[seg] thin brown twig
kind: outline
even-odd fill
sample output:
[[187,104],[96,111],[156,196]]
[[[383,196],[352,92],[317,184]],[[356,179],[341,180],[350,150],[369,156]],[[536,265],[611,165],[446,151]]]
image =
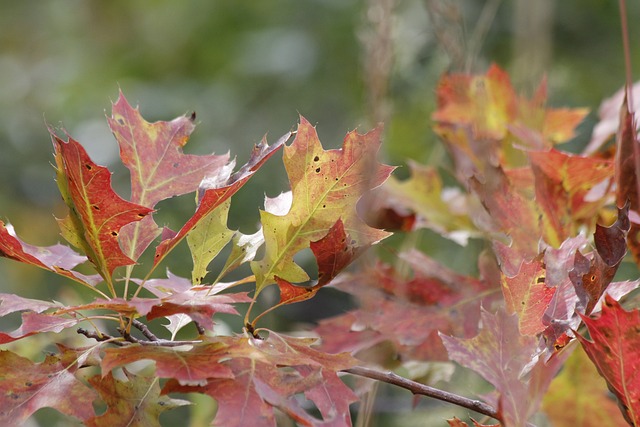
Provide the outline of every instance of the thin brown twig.
[[138,320],[134,319],[132,319],[132,325],[138,329],[145,337],[151,341],[158,341],[158,338],[148,329],[147,325],[146,325]]
[[384,382],[404,388],[410,391],[415,395],[423,395],[469,409],[500,421],[497,410],[491,406],[478,400],[471,399],[449,392],[425,385],[408,379],[391,372],[383,372],[368,368],[358,366],[342,371],[352,374]]

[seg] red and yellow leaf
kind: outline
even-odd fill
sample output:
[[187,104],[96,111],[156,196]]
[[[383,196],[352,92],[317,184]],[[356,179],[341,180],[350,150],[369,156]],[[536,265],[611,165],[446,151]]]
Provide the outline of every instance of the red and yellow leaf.
[[545,282],[546,278],[546,272],[541,255],[530,262],[523,262],[517,275],[513,277],[502,276],[502,289],[508,314],[517,313],[520,333],[524,335],[536,335],[544,330],[546,326],[542,321],[544,315],[547,310],[557,288],[547,286]]
[[67,233],[71,232],[73,236],[70,240],[72,244],[79,244],[98,271],[112,287],[110,277],[116,267],[134,264],[133,260],[123,253],[119,243],[119,232],[122,227],[136,221],[140,221],[150,213],[152,209],[124,200],[115,193],[111,187],[111,175],[107,168],[95,164],[89,157],[83,147],[76,141],[70,138],[65,142],[52,133],[58,174],[58,183],[70,211],[69,216],[64,222]]
[[294,255],[304,248],[308,248],[311,242],[321,239],[340,218],[345,229],[358,246],[368,246],[386,237],[389,233],[369,227],[359,217],[356,211],[356,203],[366,191],[381,185],[394,168],[377,163],[376,156],[380,143],[381,128],[363,135],[353,132],[348,133],[340,150],[324,150],[312,125],[305,119],[301,117],[295,140],[290,146],[285,147],[284,162],[291,185],[293,196],[291,208],[286,215],[278,215],[265,211],[260,211],[266,247],[265,255],[262,260],[250,263],[256,278],[256,284],[258,293],[266,286],[275,282],[275,276],[292,283],[308,281],[308,276],[293,260]]

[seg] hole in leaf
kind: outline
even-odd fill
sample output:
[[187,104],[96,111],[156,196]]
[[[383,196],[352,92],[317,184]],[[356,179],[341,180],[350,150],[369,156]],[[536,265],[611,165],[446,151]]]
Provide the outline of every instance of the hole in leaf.
[[124,120],[122,118],[118,118],[117,121],[119,124],[124,126],[125,124]]
[[115,237],[118,236],[118,233],[114,231],[113,232],[112,230],[111,235]]
[[101,208],[97,205],[92,205],[92,208],[95,210],[99,211],[100,209]]
[[315,169],[315,172],[318,173],[320,172],[321,168],[319,168],[319,167]]
[[141,219],[142,218],[146,217],[147,214],[145,213],[138,213],[138,215]]
[[320,161],[319,160],[319,156],[315,156],[313,160],[314,160],[314,162]]
[[91,170],[92,170],[92,166],[89,164],[85,164],[86,169]]

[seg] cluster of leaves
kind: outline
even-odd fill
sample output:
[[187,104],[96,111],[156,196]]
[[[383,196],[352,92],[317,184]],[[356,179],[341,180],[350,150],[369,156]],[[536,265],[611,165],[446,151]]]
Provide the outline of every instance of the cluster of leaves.
[[[561,151],[555,146],[570,139],[586,110],[547,109],[544,82],[530,100],[516,95],[505,72],[493,65],[485,75],[446,75],[439,84],[434,129],[450,153],[457,187],[446,189],[436,168],[411,163],[412,177],[402,182],[390,176],[394,168],[377,161],[382,129],[346,135],[341,149],[324,150],[311,123],[301,117],[297,130],[269,146],[265,140],[255,146],[248,162],[236,170],[228,155],[188,155],[181,151],[194,127],[194,117],[181,117],[169,122],[148,123],[121,93],[107,121],[120,147],[120,155],[131,176],[131,200],[124,200],[112,190],[110,171],[92,161],[80,144],[68,135],[64,140],[51,128],[58,186],[70,213],[58,222],[62,235],[72,246],[35,247],[19,239],[10,224],[0,223],[0,255],[59,274],[92,291],[96,298],[79,305],[28,299],[12,294],[0,294],[0,316],[21,312],[23,322],[17,330],[0,333],[0,345],[38,334],[74,328],[87,339],[80,349],[58,343],[58,351],[38,364],[7,350],[0,352],[0,420],[3,425],[18,425],[41,407],[52,407],[89,425],[158,425],[161,412],[189,403],[169,396],[174,393],[203,393],[217,400],[216,426],[273,425],[283,413],[301,425],[351,426],[350,405],[359,398],[339,377],[345,372],[368,376],[474,409],[499,421],[504,427],[525,426],[542,407],[551,420],[568,424],[566,389],[573,391],[572,405],[599,397],[612,405],[580,407],[580,415],[640,423],[638,371],[640,312],[624,310],[618,301],[640,285],[640,281],[614,282],[614,276],[629,247],[637,262],[640,258],[637,140],[632,116],[625,104],[618,128],[615,158],[598,147],[580,155]],[[478,278],[460,274],[415,249],[403,251],[394,266],[377,261],[348,273],[343,270],[366,249],[390,235],[386,228],[409,233],[425,227],[461,244],[472,238],[489,243],[478,259]],[[322,339],[297,338],[257,327],[263,315],[278,307],[307,300],[328,284],[356,296],[359,308],[321,322],[314,331]],[[377,353],[376,363],[452,361],[477,372],[495,388],[480,403],[424,387],[406,378],[361,367]],[[266,198],[258,232],[249,236],[227,228],[227,218],[233,196],[280,147],[291,188],[276,198]],[[161,200],[188,193],[196,193],[195,212],[177,232],[154,222],[154,209]],[[184,239],[194,260],[191,279],[153,272]],[[228,337],[214,333],[215,313],[239,314],[240,304],[247,304],[242,332]],[[575,389],[571,374],[593,378],[594,364],[619,402],[621,413],[599,383]],[[257,298],[270,286],[279,288],[280,300],[261,313],[254,314]],[[313,280],[294,260],[296,254],[310,248],[319,269]],[[247,263],[252,274],[237,282],[223,282],[228,273]],[[147,322],[159,318],[167,319],[165,335],[150,330]],[[366,193],[370,196],[366,223],[358,213],[358,203]],[[191,322],[198,332],[188,340],[175,338]],[[153,246],[156,255],[143,273],[142,254]],[[227,258],[219,271],[208,272],[211,262],[224,253]],[[142,360],[153,362],[153,374],[133,369]],[[253,292],[238,292],[236,286],[254,282]],[[99,401],[107,408],[99,415],[93,407]],[[450,426],[468,425],[459,419],[450,419]]]

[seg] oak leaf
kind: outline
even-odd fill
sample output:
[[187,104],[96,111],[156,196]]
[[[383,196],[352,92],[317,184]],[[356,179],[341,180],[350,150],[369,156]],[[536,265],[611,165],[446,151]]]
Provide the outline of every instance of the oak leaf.
[[89,259],[96,267],[97,271],[107,282],[114,294],[111,278],[114,269],[120,266],[130,265],[135,262],[123,252],[119,243],[119,232],[122,227],[136,221],[140,221],[150,213],[152,209],[124,200],[114,192],[111,186],[111,175],[107,168],[95,164],[89,157],[84,148],[70,136],[66,142],[58,137],[51,131],[55,152],[59,187],[70,212],[68,217],[61,221],[63,236],[73,244],[82,248]]
[[[223,167],[228,161],[229,155],[193,155],[184,153],[183,149],[195,127],[195,112],[191,117],[181,116],[169,122],[163,121],[148,123],[141,115],[138,108],[133,108],[128,102],[121,91],[118,99],[112,106],[112,116],[107,118],[109,126],[120,147],[120,156],[124,165],[129,169],[131,177],[131,202],[153,209],[159,201],[195,191],[204,177]],[[120,239],[125,255],[136,261],[142,253],[157,236],[161,232],[152,217],[148,216],[139,222],[126,226],[120,234]]]
[[51,407],[64,414],[86,421],[95,415],[92,403],[96,396],[95,392],[78,379],[75,374],[77,368],[75,364],[67,365],[63,364],[58,356],[48,355],[42,363],[34,363],[7,350],[0,352],[0,425],[21,425],[36,411],[45,407]]
[[118,425],[160,427],[159,417],[162,412],[182,406],[191,404],[187,401],[174,399],[167,396],[161,396],[158,378],[153,376],[136,375],[124,369],[126,381],[115,379],[111,372],[103,376],[97,375],[88,379],[89,383],[100,395],[107,405],[106,412],[87,421],[86,425],[96,427],[108,425],[113,427]]
[[596,318],[582,317],[589,334],[589,339],[576,333],[577,338],[602,377],[606,380],[610,391],[617,397],[623,414],[628,423],[634,425],[640,424],[640,367],[637,362],[640,358],[640,310],[625,311],[617,301],[605,294],[605,301],[600,315]]
[[[217,341],[227,345],[226,352],[229,361],[222,362],[233,371],[233,379],[222,377],[210,377],[205,385],[180,385],[176,380],[169,380],[163,389],[163,393],[182,392],[198,392],[208,394],[218,401],[218,412],[214,420],[214,425],[229,426],[275,426],[274,408],[278,408],[302,425],[313,426],[350,426],[349,404],[356,400],[355,394],[336,376],[338,371],[353,366],[356,361],[347,354],[330,355],[311,348],[316,339],[286,337],[270,331],[267,339],[258,339],[251,337],[218,337]],[[319,419],[306,412],[294,396],[302,392],[308,400],[314,403],[323,418]]]
[[199,185],[197,195],[197,207],[195,212],[177,233],[167,237],[163,236],[161,243],[157,246],[155,255],[154,264],[158,264],[167,254],[171,250],[206,217],[234,195],[254,174],[291,136],[290,132],[281,137],[277,142],[270,146],[267,142],[266,137],[254,146],[249,161],[236,172],[232,173],[235,161],[220,169],[213,174],[205,176]]
[[513,277],[502,276],[501,284],[508,314],[517,313],[520,332],[524,335],[536,335],[544,330],[546,326],[543,322],[543,318],[556,291],[556,288],[547,286],[545,282],[546,271],[541,256],[537,256],[532,262],[523,262],[517,275]]
[[559,375],[552,381],[548,391],[543,400],[543,409],[546,415],[555,427],[615,427],[624,425],[625,421],[617,406],[615,401],[608,392],[605,381],[599,376],[595,367],[581,348],[577,348],[568,359]]
[[265,241],[265,254],[262,260],[252,262],[251,266],[256,278],[257,293],[261,291],[264,287],[275,282],[275,276],[292,283],[306,282],[310,277],[293,260],[294,255],[303,249],[308,248],[311,242],[324,237],[337,220],[341,218],[345,229],[358,246],[368,246],[386,237],[389,233],[369,227],[359,217],[355,208],[358,201],[365,192],[380,185],[387,179],[393,168],[377,163],[376,156],[380,143],[380,128],[363,135],[353,132],[348,133],[340,150],[324,150],[313,126],[302,116],[293,144],[284,148],[284,162],[292,189],[292,202],[290,210],[284,215],[277,215],[261,210],[261,219]]

